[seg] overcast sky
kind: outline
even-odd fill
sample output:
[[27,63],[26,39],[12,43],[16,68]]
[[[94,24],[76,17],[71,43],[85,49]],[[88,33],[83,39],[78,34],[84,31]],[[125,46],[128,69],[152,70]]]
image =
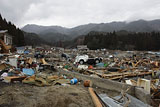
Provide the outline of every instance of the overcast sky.
[[58,25],[66,27],[74,27],[78,25],[92,23],[104,23],[114,21],[131,21],[141,19],[149,20],[156,19],[160,19],[160,0],[0,0],[0,12],[2,15],[4,17],[9,21],[13,22],[16,26],[22,27],[27,24],[49,25]]

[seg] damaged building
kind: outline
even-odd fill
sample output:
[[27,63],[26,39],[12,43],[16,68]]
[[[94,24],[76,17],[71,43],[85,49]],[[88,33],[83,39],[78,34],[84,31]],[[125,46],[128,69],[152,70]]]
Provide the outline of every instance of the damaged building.
[[7,52],[5,53],[9,52],[12,47],[12,37],[8,32],[8,30],[0,30],[0,42],[1,52],[3,53]]

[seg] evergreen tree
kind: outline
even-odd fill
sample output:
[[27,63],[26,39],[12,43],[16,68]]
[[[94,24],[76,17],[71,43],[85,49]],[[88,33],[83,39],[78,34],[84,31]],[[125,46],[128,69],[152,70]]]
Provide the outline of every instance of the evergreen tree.
[[8,32],[11,36],[12,34],[13,40],[13,45],[18,46],[23,46],[25,43],[24,39],[24,35],[22,31],[21,30],[16,28],[16,26],[9,21],[8,23],[5,18],[3,19],[0,13],[0,30],[8,30]]

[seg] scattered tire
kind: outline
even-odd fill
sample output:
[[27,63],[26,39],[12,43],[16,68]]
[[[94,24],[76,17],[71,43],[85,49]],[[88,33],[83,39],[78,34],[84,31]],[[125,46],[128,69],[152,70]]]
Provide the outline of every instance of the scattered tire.
[[81,65],[85,63],[83,62],[85,61],[81,60],[79,62]]
[[100,63],[100,61],[101,60],[97,59],[95,61],[96,64]]

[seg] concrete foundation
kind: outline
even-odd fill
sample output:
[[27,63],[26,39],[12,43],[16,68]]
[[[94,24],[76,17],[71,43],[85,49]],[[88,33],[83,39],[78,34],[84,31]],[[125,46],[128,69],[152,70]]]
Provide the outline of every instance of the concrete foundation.
[[133,86],[126,84],[115,81],[110,80],[101,78],[96,78],[86,75],[80,74],[80,73],[65,71],[61,70],[60,73],[68,76],[76,78],[80,80],[91,80],[93,85],[100,88],[104,89],[111,90],[115,91],[120,92],[123,90],[127,90],[130,86],[131,87],[129,91],[128,90],[128,94],[129,94],[137,98],[145,103],[149,104],[150,106],[150,103],[151,97],[149,93],[143,89],[135,86]]

